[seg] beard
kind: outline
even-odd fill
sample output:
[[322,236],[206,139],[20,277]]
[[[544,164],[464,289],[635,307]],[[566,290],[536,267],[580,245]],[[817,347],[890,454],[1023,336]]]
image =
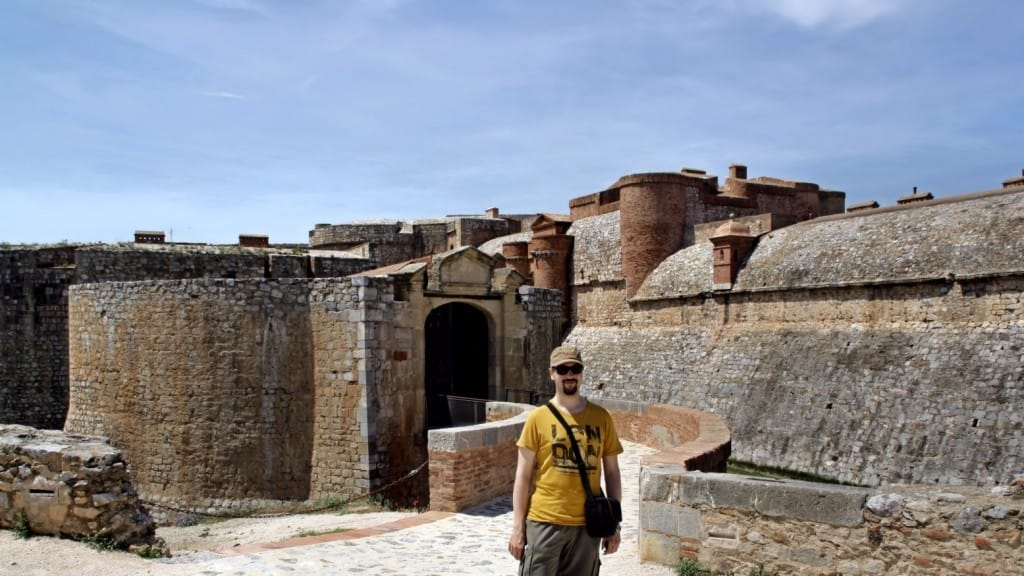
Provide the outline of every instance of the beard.
[[577,394],[579,390],[579,386],[578,381],[570,380],[562,382],[562,390],[565,395],[571,396]]

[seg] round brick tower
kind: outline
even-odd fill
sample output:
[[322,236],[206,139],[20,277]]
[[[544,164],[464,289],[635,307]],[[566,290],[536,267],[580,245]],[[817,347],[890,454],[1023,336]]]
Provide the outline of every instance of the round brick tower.
[[664,259],[682,247],[686,217],[686,199],[688,186],[696,189],[700,185],[699,180],[677,173],[645,173],[621,177],[612,187],[620,190],[620,237],[622,273],[626,281],[626,298],[631,298],[638,290],[649,273],[655,269]]
[[552,288],[560,290],[563,296],[562,303],[562,322],[568,322],[571,317],[571,302],[569,286],[570,266],[570,261],[574,240],[573,236],[562,234],[550,234],[552,235],[536,236],[529,242],[529,253],[532,259],[531,267],[534,285],[541,288]]
[[511,242],[503,244],[502,249],[503,255],[508,265],[516,270],[526,278],[530,280],[531,276],[529,253],[529,244],[525,241]]

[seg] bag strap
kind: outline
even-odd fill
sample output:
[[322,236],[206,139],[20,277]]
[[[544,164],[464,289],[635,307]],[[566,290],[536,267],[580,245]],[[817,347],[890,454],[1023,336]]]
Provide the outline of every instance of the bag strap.
[[577,468],[584,488],[587,494],[588,498],[593,498],[594,494],[591,488],[586,470],[586,466],[582,457],[580,449],[571,428],[559,411],[549,400],[546,405],[563,427],[569,437],[576,460]]

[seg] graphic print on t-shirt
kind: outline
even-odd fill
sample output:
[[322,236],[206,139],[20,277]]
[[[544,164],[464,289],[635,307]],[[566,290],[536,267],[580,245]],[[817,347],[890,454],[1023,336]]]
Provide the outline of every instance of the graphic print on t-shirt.
[[[599,469],[602,438],[600,426],[582,426],[570,424],[572,430],[585,461],[587,472]],[[566,434],[564,427],[557,423],[551,425],[552,456],[554,467],[561,472],[572,474],[579,474],[575,456],[571,442]]]

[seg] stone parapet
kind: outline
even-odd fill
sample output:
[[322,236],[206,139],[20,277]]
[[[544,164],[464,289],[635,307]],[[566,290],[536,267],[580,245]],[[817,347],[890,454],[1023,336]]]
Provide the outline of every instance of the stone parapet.
[[724,472],[731,452],[731,433],[726,422],[714,414],[677,406],[645,403],[603,397],[597,402],[611,412],[620,437],[640,444],[659,449],[657,453],[644,457],[642,461],[643,465],[672,464],[682,465],[686,470],[698,470],[706,472]]
[[1012,485],[990,489],[906,485],[875,489],[737,475],[688,472],[678,465],[645,466],[641,473],[641,560],[673,565],[688,557],[713,570],[742,575],[757,567],[778,574],[886,574],[919,575],[1012,574],[1024,563],[1024,549],[1021,545],[1024,477]]

